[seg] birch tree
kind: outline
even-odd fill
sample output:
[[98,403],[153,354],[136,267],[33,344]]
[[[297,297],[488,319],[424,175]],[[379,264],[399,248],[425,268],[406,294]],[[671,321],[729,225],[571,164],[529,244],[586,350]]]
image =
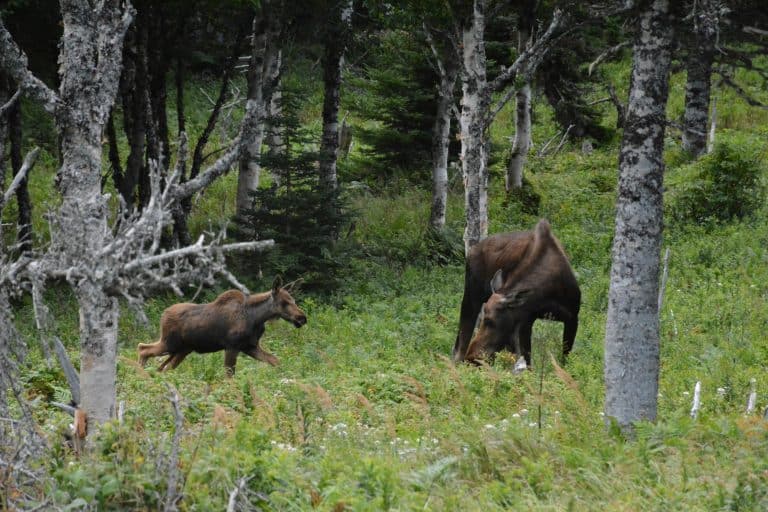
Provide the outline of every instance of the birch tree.
[[456,44],[451,34],[445,31],[436,31],[424,21],[423,28],[434,59],[434,63],[439,79],[437,86],[438,98],[435,119],[432,131],[432,197],[430,213],[430,226],[437,231],[445,228],[448,190],[448,164],[451,124],[451,119],[456,109],[454,93],[460,66]]
[[700,0],[693,3],[693,10],[690,15],[693,27],[686,64],[687,77],[686,84],[685,107],[682,138],[683,148],[697,158],[707,150],[707,128],[709,117],[711,90],[711,84],[721,12],[723,8],[722,2],[718,0]]
[[353,10],[352,0],[345,0],[338,2],[334,1],[330,10],[331,15],[326,34],[323,64],[324,93],[323,112],[323,124],[319,165],[320,186],[335,189],[339,185],[336,171],[339,145],[339,129],[338,114],[339,110],[343,60],[345,51],[351,34],[351,25]]
[[466,225],[464,234],[465,252],[485,237],[488,230],[488,128],[503,104],[509,99],[509,95],[497,105],[492,105],[492,93],[500,91],[519,78],[524,82],[528,81],[544,57],[552,41],[563,22],[563,12],[556,9],[547,29],[536,42],[519,55],[513,64],[489,82],[486,72],[486,58],[484,37],[485,29],[485,0],[474,0],[470,11],[463,16],[461,27],[462,52],[461,59],[462,94],[460,126],[462,171],[464,180]]
[[656,419],[659,369],[659,330],[658,297],[662,217],[663,149],[671,54],[672,28],[668,0],[653,0],[640,14],[633,46],[633,68],[619,161],[619,182],[606,329],[604,371],[606,388],[605,411],[607,418],[612,418],[626,431],[631,433],[633,423],[642,420],[652,421]]
[[[529,78],[519,86],[515,94],[515,133],[512,145],[510,157],[505,178],[505,189],[508,194],[512,188],[522,188],[523,169],[531,146],[531,82]],[[517,32],[518,42],[517,48],[520,55],[532,44],[532,32],[534,27],[536,11],[538,0],[526,0],[521,7],[518,16],[518,28]]]
[[239,215],[243,214],[251,207],[251,193],[258,188],[261,168],[260,159],[265,130],[265,125],[270,109],[272,92],[279,77],[278,69],[280,52],[279,43],[281,26],[280,15],[283,5],[282,0],[270,0],[262,2],[259,13],[254,18],[251,39],[251,52],[248,71],[248,89],[247,98],[248,108],[255,112],[255,122],[243,132],[243,152],[240,158],[236,200],[236,210]]

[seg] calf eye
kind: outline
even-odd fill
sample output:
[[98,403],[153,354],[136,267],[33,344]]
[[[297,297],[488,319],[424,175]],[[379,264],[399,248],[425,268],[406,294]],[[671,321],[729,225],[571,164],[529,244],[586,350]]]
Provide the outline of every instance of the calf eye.
[[494,328],[495,324],[495,323],[493,320],[489,319],[485,319],[483,324],[489,328]]

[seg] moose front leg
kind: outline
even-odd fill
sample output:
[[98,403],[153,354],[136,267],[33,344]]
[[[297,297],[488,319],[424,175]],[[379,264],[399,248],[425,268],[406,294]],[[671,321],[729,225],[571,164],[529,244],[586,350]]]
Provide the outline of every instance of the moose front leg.
[[258,346],[256,346],[251,348],[243,352],[247,355],[256,359],[267,363],[273,366],[279,366],[279,359],[273,355],[265,351]]
[[235,373],[236,360],[239,353],[239,349],[225,349],[225,369],[227,377],[233,377]]

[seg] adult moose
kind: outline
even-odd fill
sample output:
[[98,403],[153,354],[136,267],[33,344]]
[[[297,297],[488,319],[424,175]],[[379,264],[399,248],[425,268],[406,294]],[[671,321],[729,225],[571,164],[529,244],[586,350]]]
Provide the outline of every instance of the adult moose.
[[259,347],[259,341],[265,330],[265,322],[272,319],[281,318],[294,324],[297,328],[303,326],[307,320],[305,313],[297,306],[287,287],[282,288],[282,280],[277,277],[270,291],[254,295],[247,295],[237,290],[229,290],[218,296],[213,302],[205,304],[181,303],[169,307],[162,313],[160,338],[155,344],[138,344],[139,362],[143,367],[150,357],[169,355],[159,366],[160,371],[176,368],[190,352],[207,353],[225,350],[225,367],[229,376],[234,375],[236,360],[240,352],[274,366],[279,365],[279,359]]
[[[494,354],[506,347],[523,356],[530,363],[532,325],[537,318],[553,319],[564,323],[563,354],[567,356],[573,345],[577,329],[581,294],[574,273],[559,241],[552,233],[548,221],[541,219],[532,231],[499,234],[486,238],[471,249],[466,262],[465,287],[461,310],[459,330],[453,351],[453,361],[475,361]],[[471,338],[476,324],[479,328],[476,336]]]

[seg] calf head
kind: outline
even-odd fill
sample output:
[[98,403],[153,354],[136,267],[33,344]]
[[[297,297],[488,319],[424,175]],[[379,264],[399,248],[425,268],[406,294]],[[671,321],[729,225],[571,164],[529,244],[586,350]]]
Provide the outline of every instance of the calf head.
[[271,291],[275,312],[279,317],[294,324],[298,328],[303,326],[307,322],[307,318],[305,314],[297,305],[290,292],[295,282],[285,287],[282,286],[282,279],[278,276],[273,283]]
[[524,307],[527,298],[530,294],[530,290],[515,290],[503,293],[498,291],[502,285],[502,273],[499,269],[491,282],[492,294],[483,306],[477,321],[477,330],[468,347],[465,359],[470,362],[477,363],[492,356],[510,343],[517,334],[516,331],[520,323],[528,314]]

